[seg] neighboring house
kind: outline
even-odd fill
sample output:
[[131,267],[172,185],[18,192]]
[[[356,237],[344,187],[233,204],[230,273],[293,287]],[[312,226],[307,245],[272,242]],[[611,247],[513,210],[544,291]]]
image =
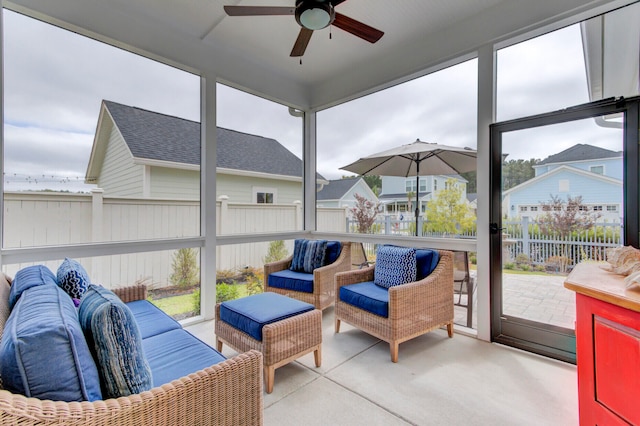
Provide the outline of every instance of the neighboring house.
[[356,201],[355,194],[361,195],[375,203],[379,202],[378,198],[361,176],[334,180],[332,180],[317,193],[317,207],[342,207],[351,208],[356,205]]
[[[86,183],[94,184],[103,189],[105,196],[162,199],[200,199],[200,123],[104,100],[102,104],[91,154],[85,178]],[[217,169],[216,182],[218,195],[227,195],[232,202],[288,204],[302,199],[302,160],[289,151],[276,140],[222,128],[217,129]],[[329,182],[318,174],[317,181],[320,186]]]
[[[379,196],[380,201],[385,207],[384,211],[388,214],[412,211],[409,213],[413,214],[416,190],[416,177],[407,177],[381,176],[382,184],[381,192]],[[454,178],[463,188],[462,194],[463,200],[466,200],[466,188],[467,180],[459,175],[429,175],[419,177],[419,195],[420,211],[424,214],[428,202],[436,195],[438,191],[444,189],[448,179]],[[411,192],[412,194],[410,202],[410,207],[407,194]]]
[[503,213],[511,217],[526,217],[534,219],[543,212],[542,203],[548,203],[553,195],[566,201],[568,196],[574,197],[581,196],[583,203],[588,209],[601,215],[597,221],[620,222],[622,209],[622,184],[623,170],[622,153],[584,144],[577,144],[559,153],[550,156],[535,166],[535,177],[523,183],[503,192]]

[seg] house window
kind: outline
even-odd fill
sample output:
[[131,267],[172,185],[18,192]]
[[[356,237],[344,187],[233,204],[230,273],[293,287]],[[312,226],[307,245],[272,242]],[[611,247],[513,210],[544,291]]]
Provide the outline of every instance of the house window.
[[520,206],[520,212],[524,212],[528,211],[528,210],[527,206]]
[[602,175],[604,174],[604,165],[599,165],[597,166],[590,166],[589,168],[590,172]]
[[253,189],[254,195],[253,200],[254,198],[255,203],[262,204],[272,204],[276,203],[277,193],[276,188],[263,188],[257,187]]
[[616,212],[617,210],[617,205],[607,205],[606,210],[609,212]]
[[437,191],[438,187],[438,182],[435,178],[433,181],[433,188],[434,192]]
[[531,210],[532,212],[537,211],[538,211],[538,206],[531,206]]
[[597,206],[593,206],[593,211],[601,211],[603,210],[603,206],[601,205],[595,205]]
[[[415,192],[416,190],[416,182],[415,178],[413,179],[407,179],[405,183],[406,192]],[[427,190],[426,179],[420,179],[420,183],[419,181],[420,187],[420,192],[426,192]]]

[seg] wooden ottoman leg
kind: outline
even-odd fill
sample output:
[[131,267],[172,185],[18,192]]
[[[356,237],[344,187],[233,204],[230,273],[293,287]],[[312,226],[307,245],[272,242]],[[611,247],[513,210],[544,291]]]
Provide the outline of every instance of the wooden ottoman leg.
[[341,322],[341,320],[336,318],[335,321],[335,333],[339,333],[340,326]]
[[216,338],[217,351],[220,352],[222,352],[223,344],[223,342],[218,338]]
[[448,325],[447,323],[447,327],[448,337],[451,338],[452,338],[454,333],[453,332],[453,323],[449,323]]
[[264,373],[266,392],[268,394],[272,393],[274,385],[275,370],[275,366],[265,366],[264,369]]
[[321,346],[320,344],[314,352],[315,365],[316,367],[320,367],[321,365]]
[[389,343],[390,347],[391,361],[395,363],[399,362],[398,361],[399,343],[394,341]]

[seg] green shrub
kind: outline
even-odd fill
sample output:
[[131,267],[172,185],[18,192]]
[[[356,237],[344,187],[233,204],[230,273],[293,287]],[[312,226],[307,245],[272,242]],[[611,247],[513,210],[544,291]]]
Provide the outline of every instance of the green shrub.
[[278,240],[274,241],[270,241],[267,253],[263,259],[263,263],[265,264],[277,261],[284,259],[288,256],[288,252],[286,248],[283,240]]
[[520,266],[519,264],[519,269],[521,269],[523,271],[529,271],[530,269],[530,265],[526,264],[521,264]]
[[502,269],[511,270],[515,269],[515,264],[510,262],[506,263],[505,262]]
[[246,287],[248,295],[258,294],[263,292],[263,278],[264,274],[263,270],[259,271],[255,271],[255,273],[247,278],[247,283]]
[[173,271],[170,277],[170,281],[172,285],[182,288],[189,288],[197,286],[199,284],[200,272],[197,263],[197,253],[196,249],[190,248],[182,248],[173,253],[172,266]]
[[476,265],[477,263],[477,254],[474,252],[470,252],[469,255],[469,260],[471,264]]
[[237,287],[233,284],[220,283],[216,285],[216,302],[220,303],[225,301],[237,299],[239,296],[239,291]]
[[194,307],[195,315],[199,315],[201,311],[201,293],[200,289],[198,289],[193,292],[192,296],[193,296]]
[[517,255],[515,259],[515,263],[520,266],[521,265],[528,265],[530,264],[530,260],[529,256],[523,253],[521,253]]

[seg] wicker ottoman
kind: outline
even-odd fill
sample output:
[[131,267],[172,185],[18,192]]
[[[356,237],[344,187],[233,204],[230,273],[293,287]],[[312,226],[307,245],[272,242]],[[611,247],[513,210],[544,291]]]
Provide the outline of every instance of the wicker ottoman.
[[218,351],[222,351],[223,343],[240,353],[251,349],[258,350],[263,354],[266,393],[271,393],[273,389],[275,369],[313,351],[317,368],[321,365],[322,321],[322,312],[310,304],[275,293],[267,292],[217,304],[216,309],[215,332]]

